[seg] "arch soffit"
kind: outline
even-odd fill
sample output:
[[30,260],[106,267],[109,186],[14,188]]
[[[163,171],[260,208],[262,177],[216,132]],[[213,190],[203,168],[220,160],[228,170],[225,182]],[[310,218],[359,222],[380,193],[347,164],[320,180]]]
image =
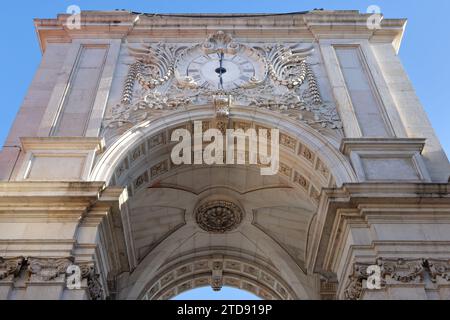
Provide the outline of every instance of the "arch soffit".
[[[316,197],[317,187],[327,186],[335,184],[339,186],[347,182],[356,182],[357,178],[349,161],[339,150],[339,141],[323,135],[314,129],[302,123],[285,116],[261,109],[237,108],[230,117],[234,124],[245,129],[244,125],[251,125],[256,128],[280,128],[280,173],[288,176],[292,182],[296,183],[308,190],[310,194]],[[151,151],[154,155],[153,148],[160,148],[167,143],[168,136],[172,130],[183,126],[189,129],[192,121],[196,120],[213,119],[215,115],[209,106],[186,111],[178,111],[153,119],[144,122],[130,129],[113,142],[98,159],[90,175],[90,181],[105,181],[109,184],[117,183],[124,171],[135,167],[133,161]],[[147,180],[151,180],[153,176],[168,172],[171,166],[170,161],[156,163],[149,171]],[[322,184],[313,189],[307,176],[295,169],[294,164],[298,167],[304,167],[305,171],[316,173]],[[309,168],[304,165],[309,164]]]

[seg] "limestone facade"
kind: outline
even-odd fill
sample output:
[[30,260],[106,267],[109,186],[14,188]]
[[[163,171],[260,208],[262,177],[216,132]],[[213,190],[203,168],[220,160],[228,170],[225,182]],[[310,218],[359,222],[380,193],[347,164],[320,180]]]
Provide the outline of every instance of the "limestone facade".
[[[150,15],[125,12],[82,12],[80,29],[66,28],[67,15],[34,21],[43,54],[42,61],[0,155],[0,299],[168,299],[184,291],[201,286],[242,288],[266,299],[450,299],[450,165],[397,55],[406,23],[403,19],[383,19],[379,29],[367,29],[368,15],[352,11],[318,11],[281,15]],[[261,177],[259,165],[249,165],[249,153],[236,152],[245,165],[176,165],[171,161],[172,133],[180,127],[193,132],[193,121],[202,121],[202,129],[279,129],[279,174]],[[370,286],[374,275],[367,267],[377,268],[380,288]]]

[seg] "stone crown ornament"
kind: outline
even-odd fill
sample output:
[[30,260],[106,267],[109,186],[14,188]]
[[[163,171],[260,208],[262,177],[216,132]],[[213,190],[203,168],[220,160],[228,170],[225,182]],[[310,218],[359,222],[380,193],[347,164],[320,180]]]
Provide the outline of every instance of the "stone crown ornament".
[[209,36],[203,44],[202,47],[206,53],[214,53],[219,52],[230,53],[235,54],[240,45],[236,42],[234,42],[232,36],[222,31],[218,31],[218,32]]

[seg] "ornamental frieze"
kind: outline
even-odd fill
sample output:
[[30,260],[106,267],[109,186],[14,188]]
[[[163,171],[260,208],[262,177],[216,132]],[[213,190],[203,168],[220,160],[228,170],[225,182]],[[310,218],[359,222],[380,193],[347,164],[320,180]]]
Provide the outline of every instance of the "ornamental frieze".
[[437,282],[437,277],[450,282],[450,260],[442,259],[432,259],[416,258],[408,259],[378,258],[374,264],[357,262],[353,266],[352,272],[349,276],[347,284],[344,291],[345,298],[351,300],[360,300],[365,289],[364,285],[364,281],[368,281],[369,277],[373,277],[375,273],[371,272],[374,266],[379,267],[379,277],[380,289],[384,288],[389,285],[398,283],[409,284],[420,283],[424,281],[425,273],[429,274],[432,282]]
[[70,284],[81,283],[82,279],[87,279],[87,289],[91,300],[101,300],[105,299],[105,293],[100,280],[100,276],[96,270],[94,262],[82,262],[74,265],[74,257],[60,258],[36,257],[14,257],[8,258],[0,257],[0,281],[11,280],[18,276],[22,270],[22,266],[26,266],[26,270],[31,274],[30,282],[49,282],[57,280],[66,282],[68,289],[81,289],[81,285],[71,287]]

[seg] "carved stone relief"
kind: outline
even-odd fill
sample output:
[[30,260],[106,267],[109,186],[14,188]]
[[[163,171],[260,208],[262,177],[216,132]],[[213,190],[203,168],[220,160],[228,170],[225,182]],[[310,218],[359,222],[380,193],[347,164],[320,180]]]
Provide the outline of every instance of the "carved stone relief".
[[0,280],[10,280],[19,274],[21,268],[23,264],[24,258],[22,257],[8,258],[4,258],[0,257]]
[[104,300],[105,296],[103,288],[101,283],[99,279],[99,275],[96,270],[94,263],[80,263],[79,266],[81,270],[81,275],[82,279],[87,279],[88,290],[91,300]]
[[27,259],[28,270],[32,276],[31,281],[49,281],[58,279],[63,280],[66,273],[67,268],[73,263],[73,258],[51,258],[31,257]]
[[[340,132],[342,125],[334,105],[324,102],[321,97],[316,78],[309,60],[314,50],[313,45],[300,43],[285,43],[244,44],[235,40],[228,34],[219,31],[211,35],[202,43],[193,45],[160,43],[129,46],[129,54],[135,61],[131,65],[125,82],[121,102],[114,107],[104,123],[104,127],[112,129],[126,126],[130,127],[160,112],[186,108],[192,106],[209,104],[214,105],[219,116],[228,115],[232,106],[244,106],[269,109],[287,115],[316,128],[328,128]],[[229,73],[234,69],[230,61],[237,57],[241,64],[248,64],[249,68],[243,70],[254,70],[248,74],[243,71],[234,70],[239,78],[239,72],[243,73],[238,80],[224,87],[216,88],[199,76],[188,74],[192,62],[200,64],[195,58],[215,54],[233,55],[229,60]],[[202,65],[209,64],[207,58]]]
[[[20,257],[6,258],[0,257],[0,281],[13,281],[15,277],[18,277],[21,271],[26,272],[30,275],[30,282],[49,282],[56,281],[65,282],[67,274],[68,267],[72,265],[77,265],[80,269],[80,280],[85,279],[87,280],[87,287],[89,295],[92,300],[101,300],[105,299],[105,294],[97,272],[93,262],[83,262],[78,264],[74,264],[74,257],[60,258],[36,257],[27,257],[29,258]],[[26,268],[22,268],[22,266],[26,266]]]
[[430,277],[432,282],[437,282],[437,279],[440,278],[447,282],[450,281],[449,275],[450,273],[450,260],[416,258],[414,259],[391,259],[379,258],[374,264],[366,263],[354,263],[352,272],[349,276],[349,281],[344,292],[345,299],[356,300],[361,299],[364,288],[363,283],[370,276],[367,272],[367,268],[372,265],[379,265],[381,272],[381,284],[382,288],[392,284],[410,284],[421,283],[424,281],[426,272]]
[[236,205],[228,201],[219,200],[221,201],[211,201],[201,205],[195,211],[195,218],[198,225],[204,230],[213,233],[224,233],[235,229],[241,223],[243,216],[241,209]]
[[445,280],[450,281],[450,260],[428,259],[426,262],[426,266],[428,267],[430,274],[432,282],[437,282],[439,277]]

